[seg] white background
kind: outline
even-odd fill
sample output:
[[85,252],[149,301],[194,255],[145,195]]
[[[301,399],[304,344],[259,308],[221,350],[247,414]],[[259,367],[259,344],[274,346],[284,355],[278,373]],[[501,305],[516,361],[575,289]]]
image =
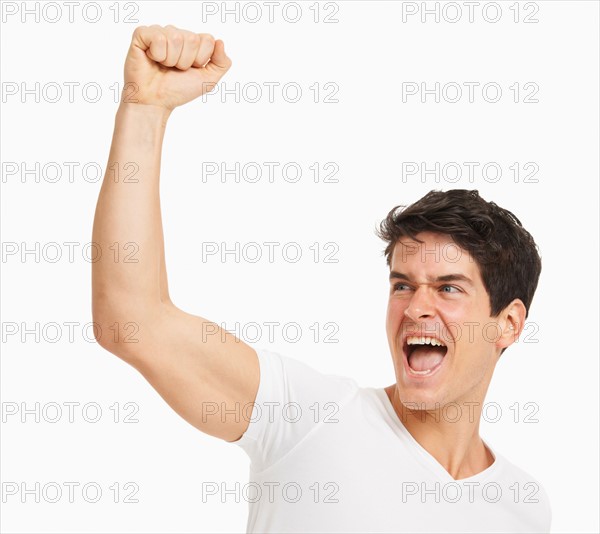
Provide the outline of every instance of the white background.
[[[515,2],[500,2],[501,20],[486,22],[480,4],[469,23],[467,6],[456,23],[413,15],[403,22],[402,2],[340,1],[320,8],[320,22],[314,22],[314,2],[303,2],[300,22],[288,23],[276,7],[274,23],[267,22],[267,7],[257,23],[214,15],[202,20],[202,2],[151,2],[121,3],[117,23],[114,2],[102,2],[99,22],[86,22],[80,1],[70,23],[66,5],[58,22],[9,14],[18,3],[4,2],[2,32],[2,283],[2,483],[61,484],[65,492],[56,504],[33,495],[4,495],[2,532],[244,532],[248,503],[201,498],[201,482],[246,483],[249,461],[241,449],[204,435],[176,415],[136,371],[83,336],[81,327],[91,322],[91,264],[82,257],[82,245],[91,241],[92,221],[101,181],[84,181],[80,169],[88,162],[106,165],[116,107],[112,85],[122,81],[123,63],[135,25],[170,24],[223,39],[234,64],[221,83],[260,84],[265,90],[257,104],[215,94],[174,111],[167,129],[162,164],[162,207],[171,298],[180,308],[227,325],[260,323],[262,337],[250,344],[297,358],[322,371],[354,377],[363,386],[385,387],[395,381],[384,328],[388,286],[383,244],[372,231],[394,205],[412,203],[431,189],[468,188],[514,212],[537,240],[543,261],[543,271],[529,317],[529,342],[516,343],[501,357],[486,402],[496,402],[503,410],[499,421],[482,423],[483,438],[542,483],[552,502],[554,532],[598,532],[598,2],[539,1],[519,4],[520,22],[514,22]],[[298,162],[305,173],[297,183],[286,183],[279,173],[274,183],[220,182],[216,176],[202,180],[201,163]],[[299,242],[304,254],[296,264],[284,260],[278,247],[274,263],[210,259],[202,261],[202,243]],[[402,162],[471,162],[498,162],[504,173],[495,183],[493,175],[455,182],[402,176]],[[472,104],[466,92],[458,103],[402,97],[402,83],[480,82]],[[7,172],[7,161],[21,165],[79,163],[71,184],[66,174],[56,182]],[[55,104],[20,92],[20,83],[57,84],[65,89]],[[279,88],[270,103],[264,82],[298,83],[304,92],[298,103],[286,103]],[[303,336],[295,343],[285,340],[278,328],[271,343],[264,322],[300,323]],[[314,183],[308,167],[315,162],[338,164],[337,183]],[[61,259],[52,262],[56,249],[21,257],[22,248],[78,242],[72,262],[64,245]],[[315,342],[310,324],[336,322],[338,343]],[[511,84],[537,83],[537,103],[514,102]],[[337,103],[314,102],[313,83],[337,83]],[[314,262],[310,245],[337,243],[336,263]],[[114,422],[114,402],[122,406],[130,401],[138,406],[137,423]],[[512,163],[539,165],[533,183],[514,182]],[[52,343],[56,330],[21,336],[23,328],[35,329],[35,323],[61,325],[62,339]],[[104,491],[98,503],[85,502],[80,488],[93,481]],[[481,85],[498,83],[504,92],[497,104],[484,101]],[[86,422],[80,408],[88,402],[100,405],[103,414],[97,423]],[[81,88],[85,83],[99,84],[103,94],[96,103],[85,101]],[[34,408],[36,401],[47,410],[36,424],[34,415],[8,414],[15,407]],[[127,482],[138,484],[137,503],[123,503]],[[523,423],[526,402],[535,403],[537,423]],[[51,402],[64,406],[62,417],[52,424]],[[79,403],[71,424],[64,402]],[[71,504],[64,482],[78,483]],[[43,13],[44,3],[27,2],[25,6]],[[66,82],[79,83],[70,102]],[[116,481],[121,489],[117,504],[110,488]],[[75,322],[73,341],[68,340],[67,322]],[[44,15],[55,19],[56,7],[50,6]],[[535,10],[536,23],[521,20]],[[93,5],[85,14],[89,20],[97,16]],[[321,21],[333,11],[336,22]],[[519,422],[511,406],[520,405]],[[132,12],[136,23],[122,21]]]

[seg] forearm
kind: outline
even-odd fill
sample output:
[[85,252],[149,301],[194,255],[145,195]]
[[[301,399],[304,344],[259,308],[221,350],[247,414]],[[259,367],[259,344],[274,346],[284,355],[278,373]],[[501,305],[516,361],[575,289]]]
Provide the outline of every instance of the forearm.
[[[134,104],[121,104],[116,115],[114,132],[106,172],[97,203],[92,239],[101,252],[100,258],[92,264],[93,309],[95,314],[109,309],[150,308],[169,300],[168,296],[160,206],[159,181],[162,144],[169,112],[157,106]],[[124,166],[129,163],[137,165],[137,172],[124,182]]]

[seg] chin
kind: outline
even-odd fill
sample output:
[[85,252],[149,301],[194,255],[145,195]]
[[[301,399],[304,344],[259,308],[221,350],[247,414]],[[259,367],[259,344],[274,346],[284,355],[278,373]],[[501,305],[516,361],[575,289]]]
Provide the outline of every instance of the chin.
[[416,390],[415,388],[404,388],[400,385],[398,388],[399,392],[400,401],[407,410],[432,410],[439,409],[446,404],[446,396],[443,392],[427,390],[427,389]]

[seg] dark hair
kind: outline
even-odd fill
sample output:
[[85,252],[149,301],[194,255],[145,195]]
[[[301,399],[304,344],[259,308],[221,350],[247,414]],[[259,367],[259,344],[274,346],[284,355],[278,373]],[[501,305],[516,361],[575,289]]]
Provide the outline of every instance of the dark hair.
[[526,306],[526,318],[537,286],[541,270],[541,260],[533,237],[525,230],[517,217],[511,212],[481,198],[477,190],[454,189],[445,192],[432,190],[418,201],[408,206],[395,206],[375,231],[377,236],[389,243],[383,252],[390,268],[395,245],[400,237],[406,237],[422,243],[416,236],[419,232],[426,231],[449,235],[458,246],[469,253],[479,266],[483,283],[490,297],[491,315],[495,317],[515,298],[519,298]]

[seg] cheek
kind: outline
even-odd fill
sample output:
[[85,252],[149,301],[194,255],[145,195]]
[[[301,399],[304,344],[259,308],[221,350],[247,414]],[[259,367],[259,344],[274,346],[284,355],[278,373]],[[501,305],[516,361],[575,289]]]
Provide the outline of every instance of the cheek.
[[459,326],[460,338],[457,343],[463,351],[472,352],[478,360],[483,361],[482,357],[486,352],[497,331],[491,323],[491,319],[484,314],[475,309],[464,309],[459,313],[457,312],[448,314],[447,319],[453,323]]
[[481,317],[471,307],[455,302],[442,302],[438,307],[438,313],[445,332],[444,337],[447,337],[455,343],[457,349],[462,352],[469,352],[475,345],[479,346],[481,339],[481,328],[477,325],[481,324]]
[[465,305],[458,302],[441,302],[438,306],[438,312],[444,323],[449,324],[458,325],[461,331],[469,328],[468,324],[480,321],[479,320],[479,316],[476,311]]
[[386,318],[386,322],[388,330],[393,330],[397,329],[402,320],[406,306],[404,303],[396,299],[389,299],[388,304]]

